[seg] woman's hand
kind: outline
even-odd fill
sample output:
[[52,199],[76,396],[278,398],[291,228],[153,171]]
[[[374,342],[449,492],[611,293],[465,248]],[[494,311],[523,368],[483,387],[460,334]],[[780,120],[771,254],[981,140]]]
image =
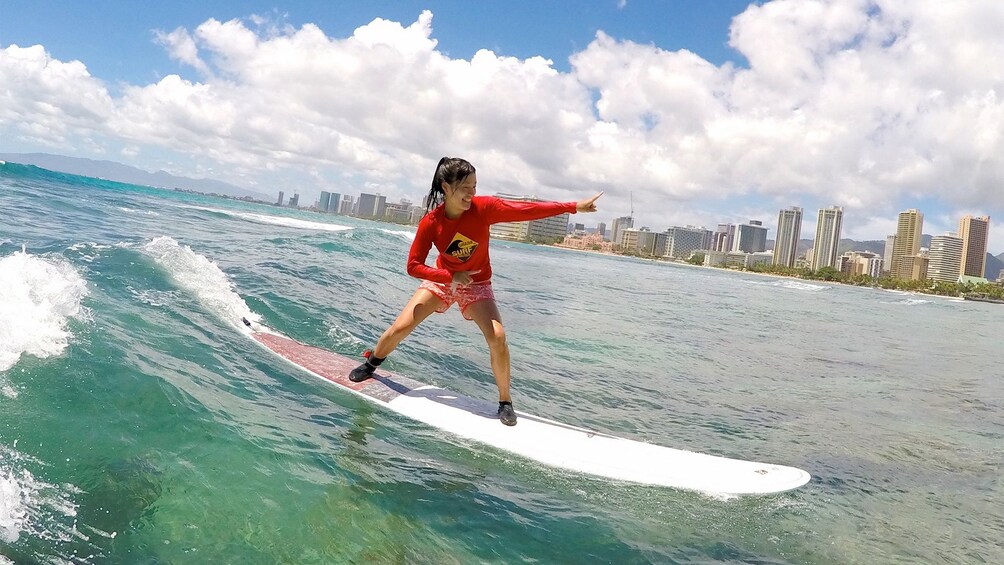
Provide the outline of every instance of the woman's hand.
[[455,290],[459,286],[463,287],[471,284],[473,281],[472,275],[479,273],[479,269],[474,271],[459,271],[453,274],[452,281],[450,287],[451,292]]
[[605,193],[602,191],[590,198],[580,201],[576,203],[576,208],[577,212],[595,212],[597,209],[595,201]]

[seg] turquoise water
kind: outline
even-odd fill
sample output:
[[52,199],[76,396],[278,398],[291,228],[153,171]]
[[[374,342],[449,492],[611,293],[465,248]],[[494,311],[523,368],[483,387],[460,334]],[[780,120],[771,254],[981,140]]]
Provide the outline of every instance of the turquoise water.
[[[512,346],[515,403],[524,411],[661,445],[801,467],[814,476],[802,489],[773,496],[718,499],[694,493],[609,482],[557,471],[441,434],[340,391],[269,356],[234,327],[235,316],[250,315],[299,340],[353,356],[373,343],[417,286],[403,271],[412,229],[115,183],[0,164],[0,563],[796,563],[992,563],[1004,561],[1004,384],[1000,343],[1004,306],[695,268],[495,241],[492,250],[497,293]],[[477,329],[453,310],[426,322],[388,361],[389,369],[475,397],[496,397],[486,349]]]

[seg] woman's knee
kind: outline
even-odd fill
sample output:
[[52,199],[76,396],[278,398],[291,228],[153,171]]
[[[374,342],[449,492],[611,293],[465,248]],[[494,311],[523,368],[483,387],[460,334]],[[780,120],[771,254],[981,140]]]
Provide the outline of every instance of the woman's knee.
[[506,348],[507,346],[506,335],[505,330],[501,322],[497,320],[492,320],[491,325],[491,331],[485,335],[490,347],[495,348]]

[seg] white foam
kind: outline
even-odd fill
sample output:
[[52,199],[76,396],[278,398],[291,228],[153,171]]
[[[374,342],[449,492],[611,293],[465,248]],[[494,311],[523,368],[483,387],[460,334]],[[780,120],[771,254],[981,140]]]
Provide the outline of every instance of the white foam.
[[67,251],[79,253],[79,259],[88,263],[92,262],[99,257],[101,251],[103,250],[113,248],[109,245],[99,244],[92,242],[79,242],[68,247]]
[[315,222],[282,216],[276,216],[205,207],[191,206],[184,206],[182,207],[220,213],[258,223],[305,229],[334,232],[346,231],[352,229],[351,227],[321,222]]
[[382,229],[381,227],[381,231],[393,235],[400,237],[408,241],[413,241],[415,237],[415,232],[407,231],[396,230]]
[[81,251],[86,249],[101,250],[106,249],[110,249],[112,246],[104,244],[100,244],[93,242],[79,242],[74,244],[67,248],[67,250],[72,251]]
[[766,286],[770,286],[786,288],[794,290],[799,290],[815,292],[826,289],[826,286],[813,284],[791,279],[771,280],[756,280],[742,279],[747,284]]
[[77,506],[70,497],[82,491],[71,485],[58,487],[37,478],[27,469],[28,465],[41,466],[41,462],[0,444],[0,542],[14,543],[23,535],[51,541],[68,541],[73,538],[81,538],[73,520],[77,512]]
[[233,284],[216,263],[193,251],[190,247],[181,245],[173,239],[165,236],[156,238],[144,246],[143,250],[168,271],[170,275],[182,288],[196,296],[206,308],[223,319],[240,327],[242,317],[252,321],[259,321],[259,316],[251,311],[245,302],[233,289]]
[[154,216],[159,216],[159,213],[149,210],[136,209],[124,207],[118,207],[119,210],[124,212],[140,214]]
[[70,264],[59,258],[33,256],[21,251],[0,259],[0,372],[5,371],[17,363],[24,353],[42,358],[58,355],[67,347],[71,335],[67,327],[70,318],[86,316],[86,310],[81,303],[88,294],[87,283]]
[[931,303],[931,300],[918,299],[912,298],[891,302],[885,301],[883,303],[887,304],[898,305],[905,305],[910,306]]
[[783,281],[779,281],[776,285],[786,288],[797,290],[813,291],[812,292],[826,289],[828,287],[821,285],[817,285],[791,280],[787,280]]

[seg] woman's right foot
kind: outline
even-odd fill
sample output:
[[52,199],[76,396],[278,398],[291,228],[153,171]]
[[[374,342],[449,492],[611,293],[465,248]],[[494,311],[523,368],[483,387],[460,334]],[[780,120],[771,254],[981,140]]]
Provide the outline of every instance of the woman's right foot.
[[500,402],[498,413],[499,419],[505,426],[514,426],[517,422],[517,418],[513,408],[511,402]]

